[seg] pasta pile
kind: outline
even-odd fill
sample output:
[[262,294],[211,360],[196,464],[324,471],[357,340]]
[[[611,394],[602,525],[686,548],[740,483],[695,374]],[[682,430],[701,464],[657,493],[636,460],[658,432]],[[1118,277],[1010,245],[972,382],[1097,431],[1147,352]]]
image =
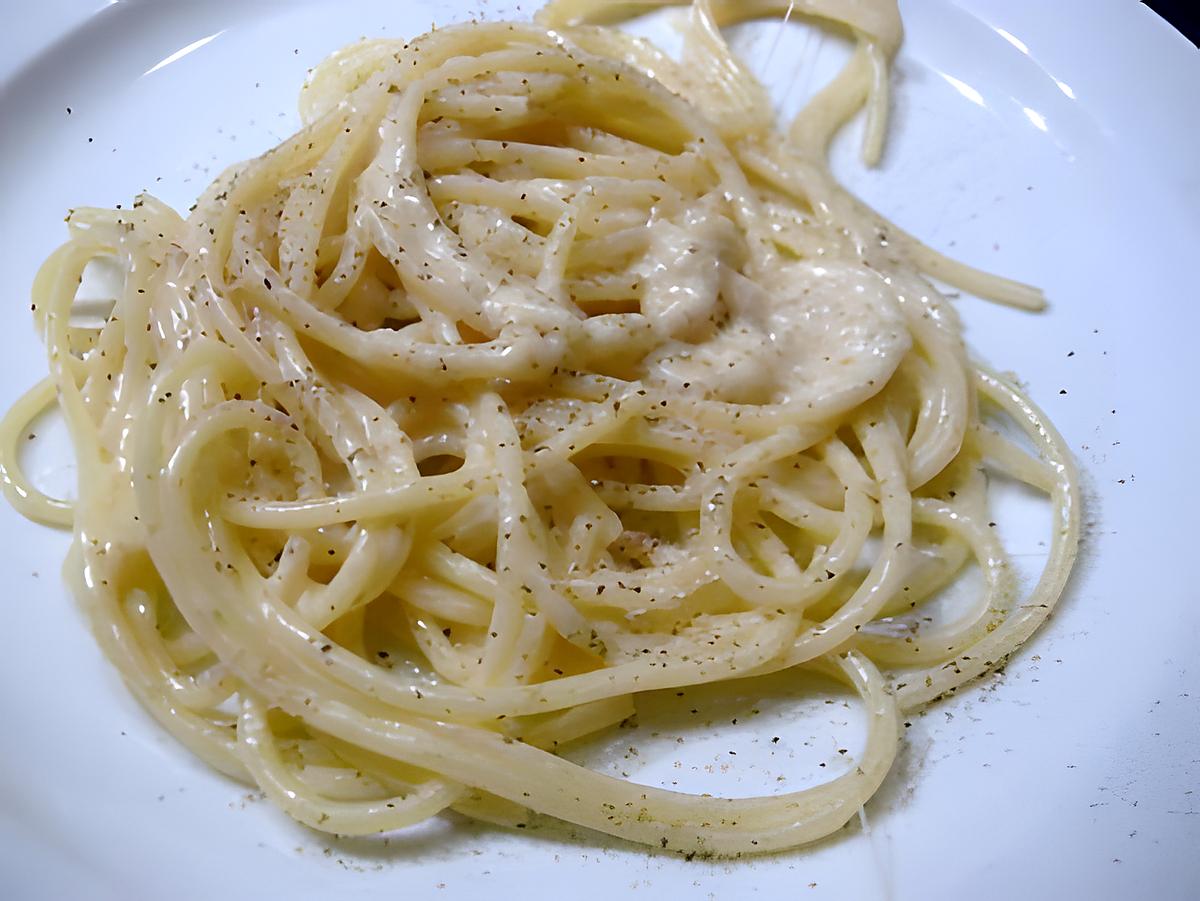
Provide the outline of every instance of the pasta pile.
[[[831,179],[824,156],[832,135],[865,106],[865,159],[878,159],[885,131],[889,60],[902,37],[895,2],[697,0],[680,19],[685,45],[679,62],[611,27],[614,21],[668,2],[553,2],[533,24],[472,22],[408,41],[367,41],[337,53],[314,72],[302,95],[303,130],[266,154],[223,173],[185,219],[148,195],[123,210],[74,210],[68,242],[47,261],[34,286],[35,316],[49,348],[50,376],[13,408],[2,430],[5,492],[22,512],[75,531],[66,571],[103,647],[137,697],[180,741],[219,770],[257,785],[298,821],[329,833],[364,834],[402,828],[450,808],[494,822],[524,823],[531,811],[656,847],[728,855],[791,848],[841,828],[880,786],[897,750],[899,717],[995,666],[1043,621],[1068,578],[1079,530],[1074,465],[1055,430],[1017,388],[969,361],[955,313],[927,275],[1016,306],[1038,307],[1038,292],[943,259],[854,200]],[[839,679],[861,695],[871,727],[863,752],[841,776],[802,791],[743,800],[687,795],[604,776],[564,760],[555,749],[629,718],[641,692],[718,682],[798,667]],[[722,25],[784,13],[828,19],[852,31],[859,47],[844,71],[783,131],[766,92],[724,44]],[[1049,564],[1028,598],[1021,598],[988,514],[987,467],[1043,490],[1056,511]],[[79,493],[74,504],[44,497],[20,473],[15,448],[29,420],[57,402],[78,453]],[[97,261],[118,266],[125,284],[98,322],[87,322],[75,298],[80,279]],[[986,583],[972,610],[939,619],[932,602],[974,560]],[[983,420],[984,414],[1014,422],[1037,448],[1033,456]]]

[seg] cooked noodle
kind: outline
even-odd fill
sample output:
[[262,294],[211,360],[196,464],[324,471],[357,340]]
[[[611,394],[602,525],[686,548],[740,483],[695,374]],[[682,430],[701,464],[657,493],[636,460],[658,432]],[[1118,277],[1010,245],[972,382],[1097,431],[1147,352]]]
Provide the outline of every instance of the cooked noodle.
[[[1018,306],[1039,307],[1038,291],[949,262],[865,208],[832,181],[824,156],[833,133],[865,106],[865,159],[880,157],[887,114],[887,65],[902,36],[894,0],[697,0],[687,15],[681,62],[607,25],[667,0],[551,3],[535,24],[477,23],[438,30],[409,42],[363,41],[318,67],[302,93],[303,130],[277,148],[218,177],[186,219],[147,195],[125,210],[74,210],[69,241],[46,262],[33,288],[35,317],[49,349],[50,375],[12,409],[0,435],[6,494],[25,516],[75,530],[66,572],[103,648],[142,703],[183,743],[223,773],[255,783],[301,823],[341,835],[396,830],[450,808],[497,822],[523,822],[529,810],[657,847],[727,855],[787,848],[827,835],[854,817],[883,781],[899,745],[899,717],[994,667],[1043,621],[1062,590],[1076,551],[1079,500],[1072,461],[1058,433],[1013,384],[970,363],[955,312],[924,275]],[[724,800],[632,784],[567,762],[555,749],[629,717],[639,692],[716,682],[800,667],[842,680],[863,698],[870,732],[854,765],[826,784],[775,796]],[[858,48],[844,70],[784,132],[777,128],[766,91],[725,47],[721,25],[784,13],[825,18],[852,31]],[[1055,512],[1049,562],[1032,592],[1022,599],[989,517],[985,463],[1046,493]],[[56,402],[70,428],[79,466],[78,500],[71,504],[40,495],[17,466],[18,443],[31,420]],[[125,282],[99,324],[80,316],[76,289],[91,263],[116,260]],[[974,560],[985,574],[983,593],[966,615],[927,622],[935,598]],[[984,423],[985,414],[1023,429],[1036,456]]]

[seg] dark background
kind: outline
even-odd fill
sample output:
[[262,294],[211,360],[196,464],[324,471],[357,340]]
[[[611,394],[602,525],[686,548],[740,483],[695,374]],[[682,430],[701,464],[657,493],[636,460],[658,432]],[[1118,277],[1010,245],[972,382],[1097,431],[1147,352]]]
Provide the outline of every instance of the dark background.
[[1195,45],[1200,45],[1200,12],[1197,8],[1200,4],[1195,0],[1143,0],[1145,4],[1154,10],[1188,38]]

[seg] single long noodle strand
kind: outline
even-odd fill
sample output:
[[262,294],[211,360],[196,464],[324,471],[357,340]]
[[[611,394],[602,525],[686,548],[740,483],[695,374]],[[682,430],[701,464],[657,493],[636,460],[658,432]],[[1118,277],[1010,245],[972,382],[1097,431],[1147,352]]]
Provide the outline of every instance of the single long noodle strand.
[[50,497],[34,487],[24,472],[18,459],[22,442],[30,434],[29,427],[37,418],[56,405],[55,385],[52,379],[46,378],[20,398],[9,410],[0,423],[0,488],[11,505],[29,519],[49,525],[67,528],[72,526],[74,506],[71,502]]

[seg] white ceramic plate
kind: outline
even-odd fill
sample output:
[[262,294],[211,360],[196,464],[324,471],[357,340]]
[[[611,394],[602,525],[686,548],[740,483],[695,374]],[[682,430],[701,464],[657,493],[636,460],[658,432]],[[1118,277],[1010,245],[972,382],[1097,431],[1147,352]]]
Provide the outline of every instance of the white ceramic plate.
[[[1193,574],[1197,504],[1195,406],[1199,325],[1193,274],[1200,238],[1200,58],[1187,42],[1134,0],[909,0],[903,4],[909,34],[897,70],[895,121],[884,167],[864,173],[853,158],[854,129],[837,145],[837,169],[855,189],[905,227],[958,257],[1046,287],[1054,307],[1037,318],[963,298],[969,341],[980,357],[1019,372],[1067,436],[1086,470],[1086,551],[1061,610],[1006,670],[912,720],[900,766],[867,810],[868,830],[856,824],[814,847],[768,859],[709,863],[635,849],[593,834],[513,833],[444,819],[388,843],[337,842],[315,835],[192,760],[143,714],[97,651],[58,576],[67,536],[30,525],[0,504],[0,568],[7,582],[0,661],[0,883],[7,898],[468,897],[521,890],[534,897],[774,897],[863,898],[1200,898],[1200,613]],[[44,0],[7,7],[0,47],[0,272],[3,282],[0,403],[6,406],[45,369],[25,303],[34,268],[65,235],[61,217],[71,205],[127,203],[143,187],[184,208],[223,165],[262,151],[297,126],[294,97],[308,67],[360,34],[407,35],[474,14],[498,16],[521,8],[507,0],[296,0],[124,1]],[[782,693],[760,721],[694,737],[684,753],[649,740],[632,763],[620,735],[592,757],[648,781],[686,777],[707,790],[747,793],[779,774],[799,781],[835,747],[827,729],[806,749],[803,738],[825,714]],[[796,63],[805,48],[828,68],[842,49],[793,34],[771,55],[771,31],[738,38],[792,101],[818,77]],[[46,425],[35,473],[50,485],[71,483],[62,437]],[[1020,558],[1038,562],[1038,533],[1009,535]],[[731,741],[756,761],[724,773],[719,765]],[[766,747],[776,728],[789,735],[789,752]]]

